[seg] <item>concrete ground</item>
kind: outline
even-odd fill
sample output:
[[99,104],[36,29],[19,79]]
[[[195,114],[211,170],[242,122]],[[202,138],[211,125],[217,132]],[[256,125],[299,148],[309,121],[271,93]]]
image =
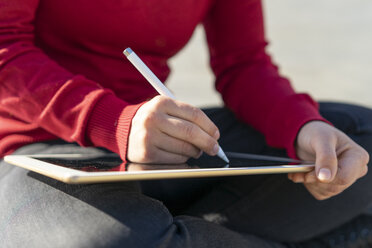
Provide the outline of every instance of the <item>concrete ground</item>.
[[[300,0],[264,0],[264,7],[268,39],[270,43],[269,50],[275,61],[280,67],[282,74],[290,78],[293,85],[298,91],[310,93],[316,100],[325,100],[344,101],[361,104],[372,107],[372,1],[366,0],[314,0],[310,1]],[[174,92],[179,99],[198,106],[206,106],[221,104],[219,96],[215,92],[213,86],[214,78],[208,66],[208,58],[207,49],[205,45],[203,29],[199,26],[190,42],[171,62],[173,71],[168,81],[168,85]]]

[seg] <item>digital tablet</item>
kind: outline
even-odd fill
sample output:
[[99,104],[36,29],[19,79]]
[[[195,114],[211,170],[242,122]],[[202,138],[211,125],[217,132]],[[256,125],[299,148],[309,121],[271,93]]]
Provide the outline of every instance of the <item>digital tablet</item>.
[[147,164],[123,163],[119,156],[115,154],[62,154],[30,155],[9,155],[4,157],[4,160],[9,163],[67,183],[75,184],[84,183],[98,183],[119,181],[144,180],[165,179],[203,177],[233,176],[257,174],[291,173],[296,172],[307,172],[313,170],[314,164],[286,158],[257,155],[226,152],[226,154],[231,161],[228,165],[216,157],[203,156],[199,159],[191,159],[185,164],[166,165],[162,164]]

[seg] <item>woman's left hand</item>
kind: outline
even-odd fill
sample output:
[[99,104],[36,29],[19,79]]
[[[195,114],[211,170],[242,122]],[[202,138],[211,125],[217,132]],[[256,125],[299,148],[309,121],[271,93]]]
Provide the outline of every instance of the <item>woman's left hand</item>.
[[288,174],[288,178],[294,182],[299,183],[303,183],[307,189],[316,199],[321,200],[327,199],[340,193],[350,186],[358,179],[366,174],[368,170],[367,165],[369,158],[368,153],[360,146],[339,130],[324,122],[318,121],[313,121],[304,125],[301,129],[297,137],[296,147],[297,155],[300,159],[308,161],[315,161],[315,170],[307,173],[296,173]]

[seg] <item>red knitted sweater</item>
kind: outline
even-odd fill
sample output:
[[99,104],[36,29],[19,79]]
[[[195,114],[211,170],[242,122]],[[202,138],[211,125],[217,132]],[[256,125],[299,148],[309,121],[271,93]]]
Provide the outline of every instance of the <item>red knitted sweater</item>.
[[268,143],[273,146],[286,148],[291,156],[295,155],[293,144],[299,129],[309,120],[321,120],[316,104],[308,95],[295,93],[287,79],[281,77],[265,51],[266,43],[264,33],[261,4],[259,0],[242,1],[238,0],[187,0],[179,1],[169,0],[147,1],[130,0],[114,1],[68,0],[60,1],[38,0],[0,0],[0,155],[9,154],[20,146],[34,142],[59,138],[85,146],[101,146],[119,154],[125,159],[131,120],[142,102],[156,95],[155,91],[122,55],[123,48],[130,47],[143,59],[161,80],[165,81],[169,73],[167,60],[176,53],[187,43],[195,28],[200,22],[204,25],[211,58],[211,65],[216,77],[216,89],[220,92],[227,107],[234,111],[239,118],[264,133]]

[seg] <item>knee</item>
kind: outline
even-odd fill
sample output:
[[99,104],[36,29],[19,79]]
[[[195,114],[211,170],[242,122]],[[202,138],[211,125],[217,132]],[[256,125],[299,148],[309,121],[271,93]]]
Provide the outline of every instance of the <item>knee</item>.
[[344,132],[351,135],[356,134],[363,133],[363,134],[367,133],[372,134],[372,109],[356,105],[350,104],[341,103],[325,102],[320,102],[320,113],[328,120],[339,129]]
[[[77,190],[71,195],[58,192],[51,190],[29,200],[27,205],[18,206],[16,214],[10,215],[9,219],[5,228],[6,232],[0,234],[0,240],[2,244],[9,244],[9,247],[19,247],[25,244],[29,247],[142,247],[148,247],[153,244],[162,244],[168,237],[177,236],[177,229],[172,216],[161,202],[147,197],[137,192],[122,192],[110,189],[106,186],[99,185],[97,190],[87,186]],[[106,188],[102,191],[97,191]]]
[[[90,226],[99,224],[98,233],[90,230],[89,234],[84,233],[85,236],[89,236],[85,240],[87,247],[122,247],[125,243],[125,247],[143,247],[162,246],[167,247],[164,244],[178,235],[177,227],[174,223],[173,217],[165,206],[159,201],[140,194],[129,194],[128,196],[122,197],[120,202],[103,200],[103,205],[95,205],[99,208],[100,217],[93,217],[97,220],[87,224],[84,226]],[[93,244],[103,244],[98,246]]]

